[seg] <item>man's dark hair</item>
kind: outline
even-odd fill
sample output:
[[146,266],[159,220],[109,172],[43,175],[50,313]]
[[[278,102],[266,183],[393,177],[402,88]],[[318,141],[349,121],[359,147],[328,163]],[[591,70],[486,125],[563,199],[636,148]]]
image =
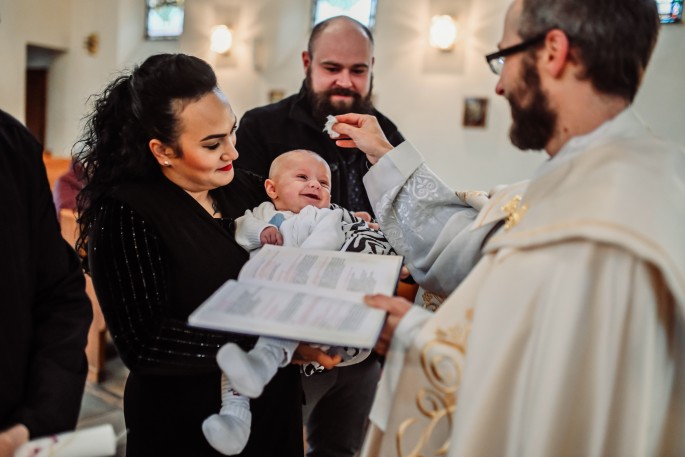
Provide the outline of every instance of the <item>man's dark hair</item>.
[[348,16],[336,16],[325,20],[315,25],[310,35],[307,50],[312,57],[314,44],[322,32],[333,22],[341,20],[346,20],[357,25],[364,33],[367,37],[372,47],[374,46],[374,41],[370,29],[358,21]]
[[552,29],[560,29],[569,37],[573,54],[584,66],[584,73],[579,76],[583,79],[589,79],[597,90],[605,94],[616,95],[632,101],[636,95],[642,76],[651,56],[658,35],[659,21],[655,0],[523,0],[523,8],[520,18],[518,33],[524,40],[543,34]]

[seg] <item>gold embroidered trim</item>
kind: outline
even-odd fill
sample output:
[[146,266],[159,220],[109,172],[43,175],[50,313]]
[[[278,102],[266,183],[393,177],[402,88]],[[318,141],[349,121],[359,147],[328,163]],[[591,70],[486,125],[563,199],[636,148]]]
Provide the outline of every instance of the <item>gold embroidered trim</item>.
[[[467,322],[445,329],[437,328],[435,339],[425,344],[421,351],[421,365],[423,372],[431,387],[420,389],[416,397],[416,407],[421,416],[428,419],[428,423],[419,432],[419,437],[414,446],[411,450],[405,450],[407,433],[420,421],[418,417],[407,419],[400,424],[396,437],[396,449],[398,457],[443,456],[447,454],[450,444],[449,436],[436,450],[423,449],[430,440],[437,428],[451,430],[454,412],[456,408],[457,391],[461,383],[463,359],[467,349],[467,340],[471,330],[471,323]],[[472,317],[472,310],[468,310],[465,317],[470,321]]]
[[435,312],[442,304],[445,300],[445,297],[425,290],[424,291],[421,296],[422,300],[422,307],[430,311]]
[[505,220],[504,229],[508,230],[518,224],[526,212],[528,208],[526,205],[521,205],[522,196],[516,195],[507,203],[503,206],[501,208],[502,211],[507,214]]

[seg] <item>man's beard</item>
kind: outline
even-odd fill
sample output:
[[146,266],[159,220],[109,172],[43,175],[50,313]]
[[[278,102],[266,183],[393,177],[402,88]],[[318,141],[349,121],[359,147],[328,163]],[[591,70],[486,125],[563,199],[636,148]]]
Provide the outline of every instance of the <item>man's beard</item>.
[[[373,105],[371,101],[371,97],[373,85],[373,76],[371,79],[368,93],[364,98],[358,93],[346,88],[334,88],[321,92],[315,93],[312,88],[311,73],[308,69],[305,81],[305,86],[308,100],[312,109],[312,114],[315,119],[324,120],[327,116],[331,114],[335,115],[349,113],[371,114],[373,111]],[[352,103],[349,105],[340,103],[336,104],[332,103],[330,99],[332,95],[343,95],[352,97]]]
[[[556,113],[550,108],[546,94],[542,91],[540,77],[534,62],[524,57],[522,64],[522,85],[514,91],[508,99],[510,104],[513,122],[509,134],[512,143],[521,150],[542,150],[549,142],[553,136],[557,120]],[[521,99],[528,98],[530,101],[527,106],[523,106]]]

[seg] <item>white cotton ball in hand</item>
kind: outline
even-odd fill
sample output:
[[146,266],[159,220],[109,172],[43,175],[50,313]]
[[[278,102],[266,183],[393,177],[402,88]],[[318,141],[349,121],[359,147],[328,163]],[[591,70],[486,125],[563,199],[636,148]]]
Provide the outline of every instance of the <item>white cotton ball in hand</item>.
[[328,115],[326,119],[328,119],[327,120],[323,129],[324,132],[328,133],[331,138],[335,139],[340,137],[340,134],[332,130],[332,126],[336,124],[337,122],[336,118],[332,115]]

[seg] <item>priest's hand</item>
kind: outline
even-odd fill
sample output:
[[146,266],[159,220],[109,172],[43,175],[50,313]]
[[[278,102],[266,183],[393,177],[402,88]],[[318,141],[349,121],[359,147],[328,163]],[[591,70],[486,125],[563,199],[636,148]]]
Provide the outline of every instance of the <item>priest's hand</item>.
[[375,347],[375,351],[381,355],[386,355],[398,324],[411,307],[412,303],[405,299],[400,297],[393,297],[377,294],[375,295],[369,295],[365,296],[364,301],[369,306],[387,311],[387,315],[385,323]]
[[338,122],[332,126],[333,130],[344,137],[335,140],[338,147],[351,148],[357,148],[366,154],[367,158],[371,164],[375,164],[381,157],[393,148],[392,144],[388,141],[377,120],[374,116],[352,113],[335,116]]

